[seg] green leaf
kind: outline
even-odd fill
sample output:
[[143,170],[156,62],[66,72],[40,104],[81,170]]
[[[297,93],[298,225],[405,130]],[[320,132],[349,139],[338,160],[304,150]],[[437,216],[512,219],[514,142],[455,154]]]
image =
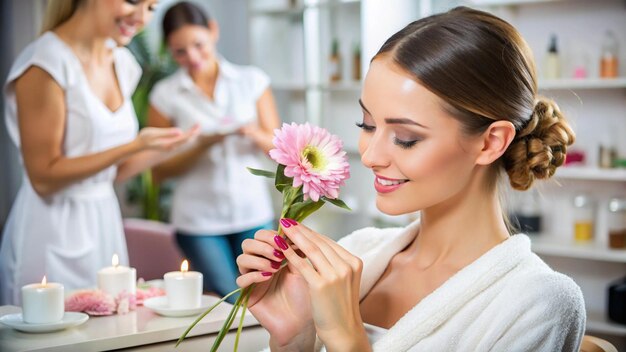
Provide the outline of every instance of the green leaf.
[[275,180],[275,186],[278,191],[283,192],[283,191],[287,186],[291,187],[293,183],[293,179],[286,176],[284,174],[285,165],[279,164],[278,165]]
[[322,199],[326,202],[328,202],[338,207],[351,211],[352,209],[345,204],[341,199],[331,199],[326,197],[322,197]]
[[276,174],[274,172],[247,167],[247,170],[254,175],[259,176],[261,176],[269,178],[275,178]]
[[300,222],[323,206],[325,204],[322,200],[315,202],[309,199],[309,200],[303,202],[295,203],[288,209],[286,213],[286,217],[293,219]]
[[220,345],[233,323],[237,313],[239,311],[244,294],[240,294],[230,312],[228,317],[219,332],[210,351],[213,352],[217,352]]

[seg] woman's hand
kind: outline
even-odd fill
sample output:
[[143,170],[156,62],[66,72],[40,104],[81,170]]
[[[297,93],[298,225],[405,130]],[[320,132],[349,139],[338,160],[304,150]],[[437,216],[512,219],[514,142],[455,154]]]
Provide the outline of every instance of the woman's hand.
[[146,127],[141,129],[135,140],[141,150],[148,150],[148,149],[164,151],[170,151],[182,145],[197,135],[199,131],[199,127],[196,125],[186,132],[174,127],[168,128]]
[[249,309],[263,327],[270,331],[272,351],[309,351],[313,349],[315,341],[315,330],[312,317],[308,286],[302,276],[290,265],[280,267],[285,257],[275,238],[280,238],[275,231],[261,230],[255,233],[255,239],[246,239],[242,244],[243,254],[237,258],[237,264],[242,275],[237,279],[238,286],[243,287],[256,283],[248,302]]
[[296,270],[306,282],[309,290],[314,323],[317,334],[329,351],[366,351],[371,350],[360,313],[359,302],[359,294],[362,269],[362,261],[356,257],[332,240],[315,232],[291,219],[281,219],[280,223],[286,235],[305,256],[304,259],[283,241],[281,248],[290,266]]

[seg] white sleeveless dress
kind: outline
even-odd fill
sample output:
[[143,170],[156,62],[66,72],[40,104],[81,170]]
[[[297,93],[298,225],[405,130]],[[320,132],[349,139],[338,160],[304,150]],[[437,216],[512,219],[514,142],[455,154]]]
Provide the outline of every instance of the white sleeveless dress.
[[[0,304],[21,304],[20,290],[23,285],[38,282],[46,275],[49,282],[58,282],[63,284],[67,290],[94,287],[96,283],[96,273],[100,268],[111,265],[112,254],[119,254],[120,264],[128,264],[128,258],[119,206],[113,187],[117,166],[111,166],[92,176],[75,183],[46,198],[37,196],[25,173],[22,184],[12,208],[3,232],[0,250]],[[124,98],[123,105],[113,112],[92,92],[79,60],[71,49],[52,32],[47,32],[32,43],[18,56],[9,73],[4,90],[6,105],[5,119],[9,135],[19,149],[20,143],[14,82],[31,66],[41,67],[61,86],[65,94],[66,114],[63,148],[65,156],[72,158],[101,151],[132,141],[137,134],[138,124],[131,100],[131,96],[141,75],[141,69],[132,55],[126,48],[113,48],[116,75]]]

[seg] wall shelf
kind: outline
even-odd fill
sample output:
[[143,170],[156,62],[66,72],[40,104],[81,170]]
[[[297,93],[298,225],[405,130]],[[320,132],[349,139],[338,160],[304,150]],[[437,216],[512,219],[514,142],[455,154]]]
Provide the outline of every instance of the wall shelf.
[[617,77],[619,78],[605,79],[598,78],[590,79],[566,79],[544,80],[540,80],[538,84],[540,90],[559,90],[582,89],[617,89],[626,88],[626,77]]
[[596,333],[602,333],[606,334],[622,336],[626,336],[626,325],[616,323],[609,320],[604,313],[598,312],[589,311],[587,314],[587,321],[586,328],[590,331]]
[[555,240],[553,236],[543,234],[535,236],[531,235],[532,250],[537,254],[569,258],[601,261],[621,263],[626,263],[626,249],[612,249],[600,246],[592,242],[587,244],[561,241]]
[[470,0],[469,2],[474,5],[485,6],[509,6],[520,5],[540,3],[557,2],[561,2],[565,0]]
[[626,169],[621,168],[605,169],[587,167],[569,166],[567,167],[558,168],[555,175],[557,178],[564,179],[584,180],[607,181],[611,181],[626,182]]

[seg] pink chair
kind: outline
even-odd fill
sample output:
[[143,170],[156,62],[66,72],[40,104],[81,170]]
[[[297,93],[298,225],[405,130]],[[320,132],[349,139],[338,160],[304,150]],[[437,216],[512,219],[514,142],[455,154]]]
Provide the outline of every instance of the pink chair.
[[129,256],[130,267],[131,266],[137,269],[137,279],[142,278],[145,280],[162,279],[165,272],[179,270],[183,257],[175,241],[175,233],[174,229],[171,225],[156,221],[134,218],[127,218],[123,221]]

